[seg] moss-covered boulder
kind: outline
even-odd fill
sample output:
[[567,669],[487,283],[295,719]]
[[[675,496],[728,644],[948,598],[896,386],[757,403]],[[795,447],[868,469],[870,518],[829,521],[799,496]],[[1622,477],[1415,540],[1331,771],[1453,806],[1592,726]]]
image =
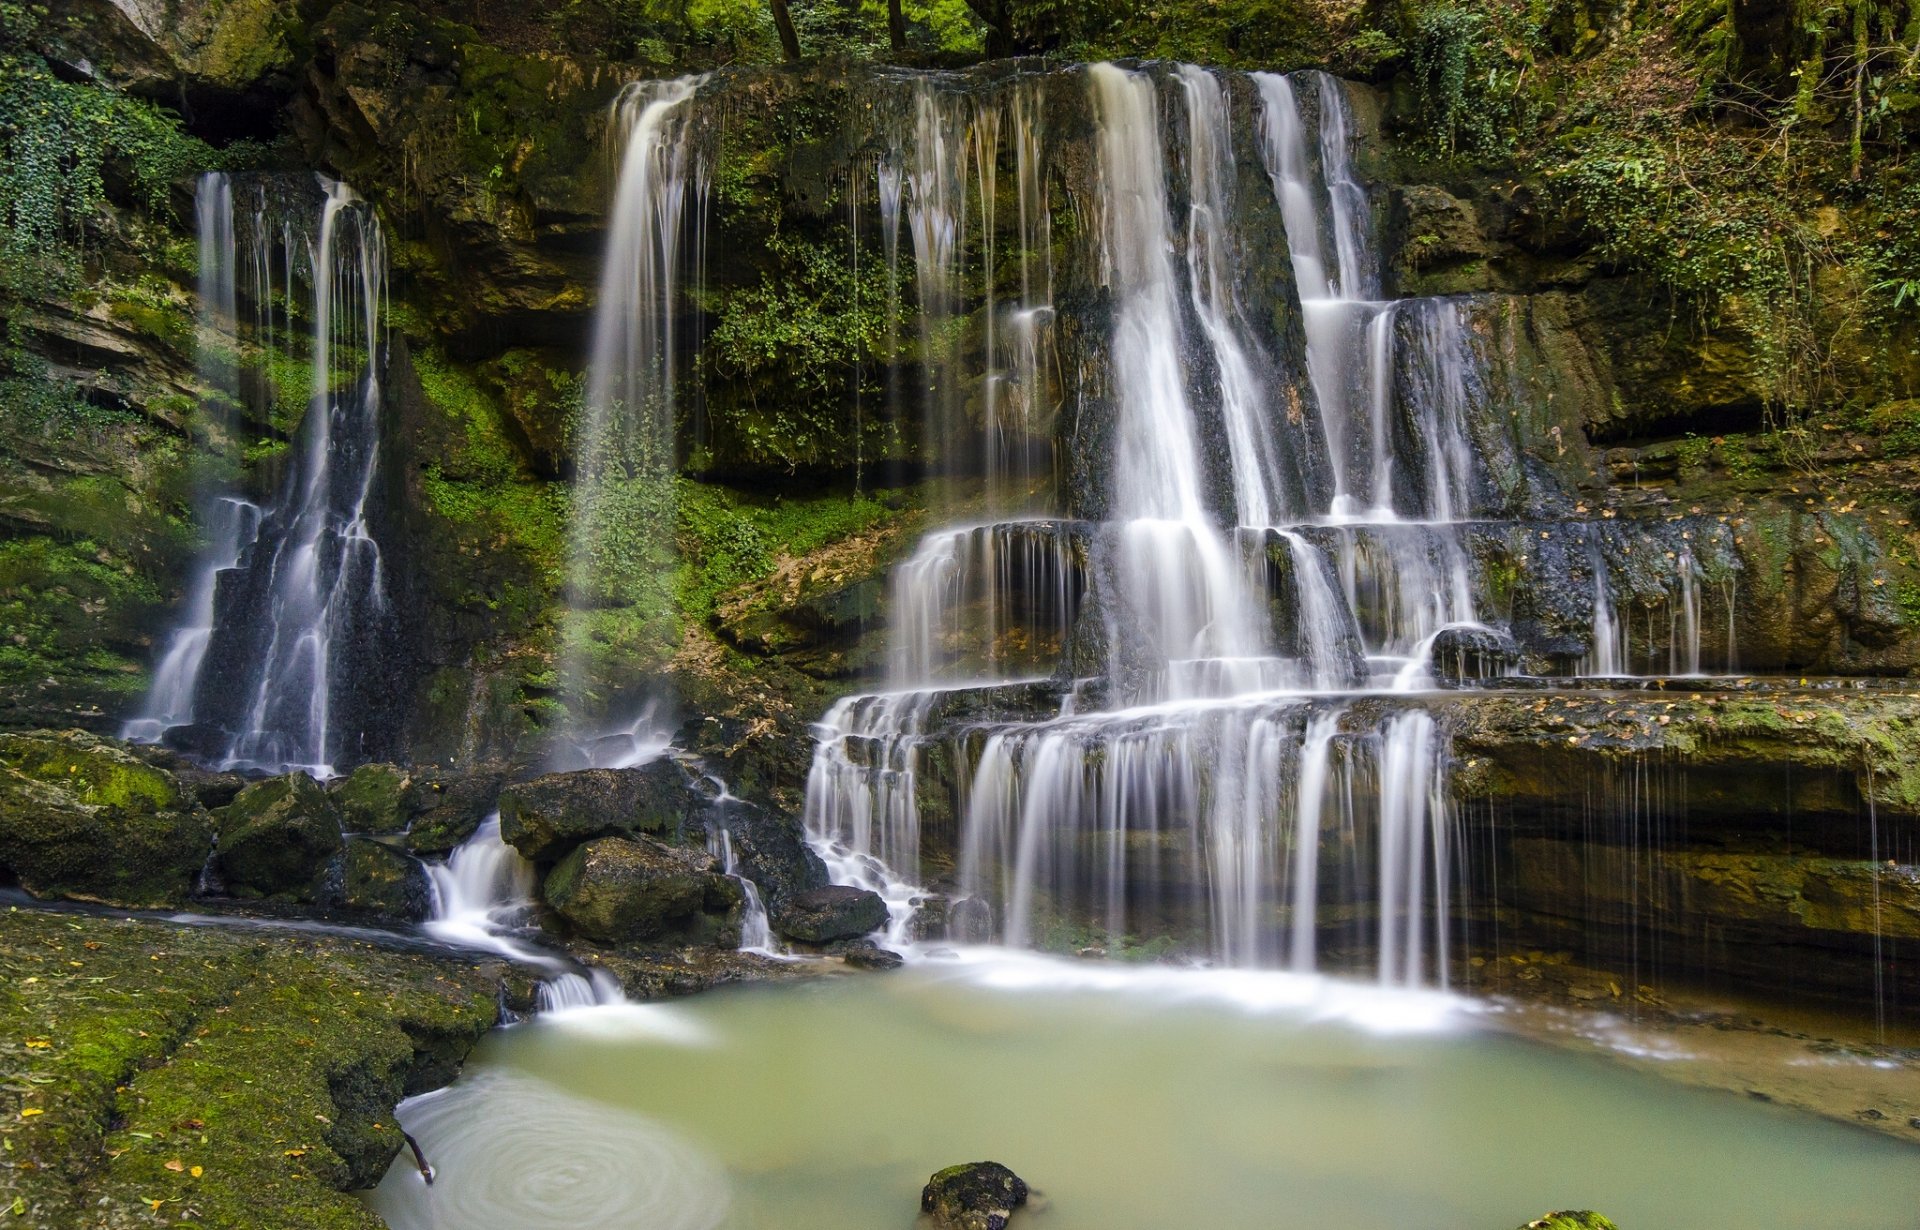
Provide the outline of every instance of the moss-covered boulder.
[[934,1230],[1005,1230],[1013,1211],[1026,1203],[1029,1193],[1028,1185],[1006,1166],[996,1162],[982,1161],[949,1167],[933,1174],[922,1191],[921,1208]]
[[382,841],[360,836],[346,838],[344,849],[330,862],[316,898],[319,905],[335,912],[382,922],[415,922],[424,920],[430,912],[431,892],[422,863]]
[[310,777],[297,773],[258,782],[246,788],[220,813],[217,870],[225,891],[240,897],[284,897],[299,900],[310,900],[328,864],[343,848],[339,813],[327,791]]
[[412,818],[406,837],[407,848],[420,855],[444,855],[471,836],[484,820],[497,809],[504,778],[497,774],[476,774],[462,777],[415,776],[408,794],[408,805]]
[[32,893],[137,907],[174,903],[186,898],[212,846],[212,826],[168,773],[147,764],[119,744],[82,732],[0,735],[0,869]]
[[501,837],[534,862],[553,862],[584,841],[606,836],[669,835],[682,833],[702,801],[692,792],[686,773],[672,760],[661,760],[633,769],[590,769],[551,774],[507,786],[500,795]]
[[1619,1230],[1614,1223],[1603,1215],[1592,1211],[1557,1211],[1530,1222],[1517,1230]]
[[796,894],[772,908],[772,924],[786,937],[806,943],[822,944],[858,938],[884,927],[889,919],[885,901],[872,891],[841,885],[829,885]]
[[715,859],[701,851],[674,848],[648,838],[602,837],[575,848],[547,877],[542,888],[545,899],[576,933],[601,942],[652,944],[678,943],[738,945],[745,894],[737,881],[720,873]]
[[405,831],[411,818],[411,779],[406,770],[394,765],[377,763],[360,766],[347,776],[334,782],[329,790],[339,810],[342,826],[346,832],[374,835],[394,834]]

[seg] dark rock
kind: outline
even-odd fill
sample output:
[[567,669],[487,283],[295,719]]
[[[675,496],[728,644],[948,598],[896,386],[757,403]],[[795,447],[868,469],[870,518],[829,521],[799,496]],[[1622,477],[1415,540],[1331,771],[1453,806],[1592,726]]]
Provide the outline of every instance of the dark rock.
[[982,898],[968,897],[951,903],[948,911],[946,937],[957,942],[978,944],[991,942],[994,928],[991,905]]
[[504,779],[495,773],[454,778],[416,777],[408,789],[407,806],[413,816],[406,838],[407,847],[419,855],[446,854],[466,840],[497,807]]
[[574,848],[549,874],[542,889],[546,900],[578,934],[608,943],[636,942],[738,945],[745,898],[739,881],[719,873],[716,860],[702,851],[674,848],[648,838],[601,837]]
[[837,953],[847,965],[855,968],[879,971],[898,969],[905,965],[905,959],[900,954],[868,941],[853,941],[848,943]]
[[806,843],[801,827],[796,819],[733,798],[715,804],[711,813],[712,822],[726,831],[733,850],[736,871],[754,883],[770,908],[799,893],[827,886],[830,878],[818,854]]
[[77,731],[0,735],[0,867],[30,893],[131,906],[151,906],[184,901],[212,845],[212,827],[171,775],[148,764],[115,742]]
[[849,886],[830,885],[796,894],[770,910],[772,924],[783,936],[808,943],[826,943],[863,936],[885,926],[889,917],[885,902],[874,892]]
[[921,1209],[936,1230],[1005,1230],[1014,1209],[1026,1203],[1029,1193],[1028,1185],[1003,1164],[984,1161],[949,1167],[932,1175],[922,1192]]
[[338,812],[328,792],[307,775],[296,773],[248,785],[220,814],[217,869],[230,894],[245,897],[287,896],[307,900],[330,860],[343,849]]
[[331,910],[380,920],[414,922],[425,920],[430,912],[431,892],[422,863],[380,841],[358,836],[347,839],[344,850],[331,861],[317,903]]
[[684,771],[674,761],[664,759],[633,769],[589,769],[550,774],[504,787],[499,798],[502,837],[526,857],[537,862],[553,862],[583,842],[605,836],[676,835],[684,831],[702,802],[691,788]]
[[411,817],[409,802],[411,781],[405,770],[390,764],[367,764],[359,767],[346,777],[331,784],[330,791],[340,812],[342,825],[347,832],[380,835],[399,833],[405,830]]
[[1429,666],[1439,679],[1456,683],[1495,678],[1508,673],[1520,664],[1520,652],[1512,636],[1504,631],[1493,628],[1456,627],[1443,629],[1434,636],[1430,649]]

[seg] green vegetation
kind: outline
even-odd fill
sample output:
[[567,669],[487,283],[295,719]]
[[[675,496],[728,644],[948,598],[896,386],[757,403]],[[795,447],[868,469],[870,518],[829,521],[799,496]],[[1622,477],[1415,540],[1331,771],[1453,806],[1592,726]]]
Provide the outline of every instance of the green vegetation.
[[0,1168],[0,1206],[23,1225],[75,1225],[83,1214],[118,1224],[237,1226],[297,1224],[323,1230],[370,1230],[380,1222],[346,1189],[376,1179],[402,1142],[390,1111],[401,1095],[450,1080],[469,1045],[493,1023],[501,972],[344,941],[12,910],[0,930],[0,1048],[12,1077],[0,1098],[0,1135],[9,1164]]

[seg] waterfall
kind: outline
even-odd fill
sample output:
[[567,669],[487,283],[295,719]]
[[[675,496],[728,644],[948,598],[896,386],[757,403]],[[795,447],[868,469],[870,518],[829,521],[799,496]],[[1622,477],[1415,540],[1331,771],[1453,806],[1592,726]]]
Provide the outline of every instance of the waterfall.
[[538,986],[537,1003],[542,1013],[625,1003],[625,996],[616,979],[602,968],[583,968],[519,936],[528,929],[535,903],[536,869],[501,837],[499,814],[488,817],[443,863],[426,865],[432,910],[423,928],[430,937],[451,945],[494,952],[511,960],[539,968],[547,975]]
[[682,279],[688,268],[700,269],[704,254],[686,240],[692,221],[702,214],[711,170],[704,146],[705,118],[696,102],[704,75],[630,84],[615,98],[610,117],[610,138],[619,154],[619,171],[596,307],[581,442],[577,449],[563,673],[575,735],[596,723],[625,721],[658,696],[648,687],[638,699],[623,694],[637,682],[597,659],[612,650],[670,634],[675,434],[681,349]]
[[[203,176],[196,192],[201,247],[199,351],[211,448],[220,449],[237,428],[240,361],[271,373],[276,352],[310,367],[309,388],[276,495],[264,508],[239,499],[225,483],[204,483],[201,514],[207,533],[179,626],[166,643],[144,712],[128,726],[130,737],[167,740],[225,767],[331,775],[337,766],[382,753],[392,742],[394,678],[384,673],[397,633],[382,550],[375,531],[382,427],[386,245],[376,214],[348,186],[328,179],[259,182],[244,239],[253,319],[249,336],[241,336],[236,283],[242,245],[228,177]],[[301,277],[311,293],[304,353],[292,350],[291,320],[275,321],[275,291],[291,298]],[[265,407],[248,407],[251,415],[266,419]]]
[[1283,488],[1277,448],[1281,442],[1279,426],[1268,412],[1274,398],[1262,374],[1271,362],[1257,352],[1235,282],[1240,263],[1232,229],[1235,212],[1230,124],[1224,88],[1213,73],[1185,64],[1176,70],[1186,105],[1188,181],[1187,274],[1193,309],[1201,324],[1218,372],[1220,407],[1230,445],[1237,518],[1241,526],[1269,526],[1293,507]]
[[[158,742],[172,728],[192,726],[195,713],[194,697],[216,620],[216,588],[221,573],[234,567],[259,530],[260,508],[234,493],[224,475],[207,473],[212,464],[202,463],[196,478],[196,507],[206,539],[191,574],[178,625],[165,642],[141,714],[124,724],[123,737],[142,742]],[[206,172],[195,181],[198,272],[195,347],[197,374],[203,390],[198,421],[209,456],[220,457],[232,448],[240,395],[237,361],[240,343],[236,285],[238,257],[231,179],[223,172]]]
[[[1369,203],[1352,165],[1350,118],[1331,78],[1298,78],[1319,122],[1309,131],[1291,79],[1257,77],[1263,153],[1287,236],[1308,345],[1305,382],[1292,380],[1243,300],[1244,211],[1227,81],[1197,67],[1159,73],[1100,64],[1079,72],[1096,124],[1090,139],[1092,198],[1082,203],[1093,279],[1103,293],[1105,380],[1081,415],[1100,421],[1100,521],[1038,517],[990,480],[989,510],[1018,517],[932,529],[891,577],[887,690],[838,700],[817,725],[804,822],[837,879],[890,894],[898,936],[908,880],[929,876],[951,896],[955,935],[993,934],[1004,944],[1128,949],[1176,932],[1221,963],[1318,969],[1330,908],[1368,924],[1375,976],[1398,984],[1444,979],[1449,863],[1444,732],[1417,704],[1351,705],[1348,694],[1411,692],[1430,685],[1426,657],[1448,628],[1478,627],[1473,562],[1463,534],[1476,491],[1466,416],[1483,396],[1468,304],[1451,300],[1380,301]],[[1022,250],[1036,233],[1026,202],[1045,196],[1022,162],[1024,101],[1076,79],[1057,74],[984,121],[984,100],[967,131],[977,179],[942,177],[965,109],[921,85],[911,118],[877,161],[882,242],[907,218],[921,263],[920,301],[951,310],[962,259],[937,244],[948,221],[964,237],[966,188],[978,186],[983,257],[993,253],[989,134],[1013,131]],[[1006,422],[1006,359],[1026,384],[1021,331],[988,307],[982,397],[994,420]],[[1022,312],[1035,310],[1038,279],[1022,264]]]
[[1181,350],[1185,329],[1170,251],[1173,245],[1154,84],[1143,74],[1100,63],[1088,70],[1099,128],[1095,149],[1101,198],[1100,273],[1116,304],[1109,351],[1114,397],[1112,512],[1120,519],[1105,572],[1111,618],[1126,621],[1109,634],[1111,674],[1146,669],[1163,682],[1141,692],[1169,691],[1171,664],[1200,658],[1242,663],[1260,656],[1263,648],[1250,591],[1205,499],[1197,421],[1186,389]]

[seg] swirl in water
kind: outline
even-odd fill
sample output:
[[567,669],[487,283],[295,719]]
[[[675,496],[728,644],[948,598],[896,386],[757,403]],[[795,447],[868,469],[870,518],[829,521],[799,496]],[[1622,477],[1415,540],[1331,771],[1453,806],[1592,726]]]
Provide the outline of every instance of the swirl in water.
[[436,1175],[432,1187],[424,1183],[404,1149],[369,1201],[395,1230],[522,1230],[539,1225],[643,1230],[713,1230],[725,1223],[731,1201],[727,1178],[715,1160],[664,1127],[642,1116],[572,1096],[543,1081],[514,1073],[485,1072],[401,1105],[401,1124],[418,1140]]

